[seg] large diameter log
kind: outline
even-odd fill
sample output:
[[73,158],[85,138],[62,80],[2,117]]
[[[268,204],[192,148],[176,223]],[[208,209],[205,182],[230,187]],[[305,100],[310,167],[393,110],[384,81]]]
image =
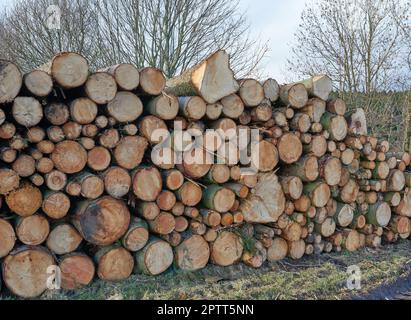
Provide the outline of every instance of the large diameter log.
[[223,107],[222,112],[225,116],[229,118],[236,119],[240,117],[244,110],[244,105],[243,101],[239,96],[235,94],[232,94],[228,96],[223,98],[220,103]]
[[142,114],[143,110],[143,104],[138,96],[130,92],[124,91],[119,91],[115,96],[107,105],[107,111],[108,115],[112,117],[116,120],[121,123],[134,121]]
[[148,142],[145,138],[138,136],[126,136],[121,139],[117,145],[114,150],[114,158],[117,164],[122,167],[129,170],[135,169],[141,162],[143,158],[145,150],[148,146]]
[[291,164],[297,162],[301,156],[303,151],[302,144],[299,138],[295,134],[291,133],[285,133],[279,140],[277,146],[280,160],[287,164]]
[[59,223],[52,229],[48,237],[46,244],[49,249],[52,252],[58,255],[62,255],[70,253],[76,250],[79,246],[83,239],[81,236],[73,226],[67,223]]
[[308,96],[307,91],[303,84],[287,84],[289,85],[285,85],[281,86],[280,91],[280,98],[283,103],[292,107],[296,109],[299,109],[305,106],[308,100]]
[[116,246],[109,246],[100,248],[95,255],[95,260],[98,265],[97,272],[98,278],[109,281],[114,281],[127,279],[131,274],[133,270],[134,266],[134,260],[131,254],[127,250],[122,247]]
[[57,144],[54,150],[51,155],[51,159],[52,159],[54,163],[56,168],[60,171],[64,173],[70,174],[74,173],[79,172],[84,168],[87,162],[87,153],[83,147],[78,143],[74,141],[64,141]]
[[243,251],[243,242],[241,238],[236,234],[232,232],[226,231],[222,231],[211,246],[211,259],[213,263],[222,266],[229,266],[234,264],[238,262],[241,258]]
[[288,245],[287,241],[279,237],[275,237],[273,241],[271,246],[267,249],[267,260],[271,262],[279,261],[283,259],[287,256],[288,250]]
[[30,216],[24,217],[18,217],[15,228],[16,230],[16,234],[18,238],[23,244],[35,246],[35,245],[39,245],[45,241],[49,234],[50,229],[48,221],[43,215],[35,214]]
[[160,173],[158,169],[154,167],[140,167],[133,172],[132,177],[132,190],[134,194],[141,200],[146,201],[155,201],[162,190],[162,178]]
[[329,187],[326,183],[319,181],[316,182],[308,183],[304,185],[303,191],[311,200],[312,205],[313,205],[318,208],[324,207],[327,203],[331,196],[331,192]]
[[346,118],[349,132],[355,135],[367,135],[367,123],[365,113],[363,109],[361,108],[357,108],[357,109],[350,113],[346,115]]
[[65,193],[61,192],[47,192],[43,194],[43,198],[42,209],[45,214],[49,217],[53,219],[60,219],[66,216],[70,208],[71,204],[70,199]]
[[304,85],[308,92],[310,96],[317,97],[323,100],[327,100],[332,90],[332,81],[330,77],[326,75],[316,75],[308,79],[302,81],[300,82]]
[[6,202],[10,210],[20,216],[25,217],[33,215],[41,207],[42,203],[42,193],[38,188],[27,183],[25,183],[17,189],[7,194],[6,198]]
[[140,75],[138,69],[134,65],[127,63],[122,63],[120,64],[114,65],[105,69],[100,71],[105,71],[113,76],[116,82],[118,87],[122,90],[132,91],[136,89],[139,85],[140,79]]
[[85,240],[93,244],[102,246],[111,244],[115,241],[122,237],[127,230],[130,222],[130,213],[126,205],[123,201],[115,199],[109,196],[106,196],[99,199],[91,201],[91,200],[80,202],[73,215],[73,224]]
[[29,92],[35,96],[40,97],[44,97],[48,96],[51,92],[53,88],[53,82],[51,76],[45,72],[40,70],[33,70],[24,75],[23,80],[24,86]]
[[348,204],[337,202],[337,209],[335,214],[334,215],[337,225],[341,227],[348,227],[352,222],[354,218],[354,210],[352,206]]
[[325,157],[325,158],[319,160],[320,175],[325,181],[329,186],[335,186],[339,184],[341,179],[342,169],[342,167],[340,159],[333,157]]
[[192,235],[186,239],[179,245],[175,249],[175,262],[178,268],[187,271],[195,271],[203,268],[207,265],[210,255],[210,249],[208,244],[201,235]]
[[148,275],[156,275],[160,274],[165,271],[170,267],[173,262],[173,252],[172,248],[168,242],[155,238],[150,238],[150,239],[146,246],[135,254],[136,266],[137,271],[141,272]]
[[14,294],[23,298],[32,298],[40,296],[47,288],[48,279],[50,275],[47,271],[51,266],[56,265],[52,256],[45,247],[22,246],[9,254],[4,260],[2,266],[2,270],[3,280],[7,288]]
[[245,106],[250,107],[255,107],[259,105],[265,97],[264,93],[264,89],[262,85],[257,81],[254,79],[245,79],[240,81],[240,86],[239,93],[241,98],[244,103]]
[[190,181],[187,181],[183,183],[183,185],[176,192],[176,196],[178,200],[182,202],[185,205],[191,207],[195,206],[201,201],[202,197],[202,191],[201,187],[194,183]]
[[163,72],[159,69],[152,67],[147,67],[140,70],[140,84],[139,88],[145,93],[149,95],[156,96],[162,93],[164,89],[166,84],[166,80]]
[[121,198],[126,195],[129,191],[131,186],[131,178],[127,170],[120,167],[111,167],[103,173],[103,179],[105,190],[109,195],[115,198]]
[[43,116],[43,109],[39,101],[32,97],[17,97],[14,101],[12,108],[12,113],[13,117],[17,123],[27,128],[35,126],[42,120]]
[[285,209],[285,196],[282,190],[281,184],[279,183],[278,178],[274,173],[266,173],[259,176],[259,180],[254,193],[249,195],[247,199],[243,200],[239,209],[244,216],[244,220],[250,223],[265,223],[276,222]]
[[61,288],[68,290],[72,290],[79,289],[86,286],[90,284],[94,277],[95,271],[95,267],[93,262],[91,258],[84,254],[80,253],[72,253],[61,257],[59,265],[61,273]]
[[[277,165],[279,161],[279,152],[275,146],[271,143],[267,141],[263,140],[255,145],[252,149],[251,160],[251,166],[261,172],[268,172],[273,170]],[[282,144],[283,157],[284,159],[284,147]],[[291,158],[287,157],[288,161]]]
[[111,101],[115,98],[117,91],[117,86],[114,78],[109,73],[103,72],[97,72],[88,77],[86,82],[84,88],[86,94],[88,98],[89,98],[93,101],[98,104],[105,104]]
[[229,63],[229,55],[223,50],[219,50],[208,57],[203,61],[191,69],[187,71],[180,76],[167,81],[167,91],[178,96],[185,95],[193,95],[193,93],[198,93],[208,104],[215,103],[225,97],[238,91],[239,85],[234,77],[234,73],[231,69]]
[[7,256],[14,246],[16,241],[16,236],[14,230],[12,226],[7,220],[3,219],[0,218],[0,258]]
[[229,211],[234,204],[235,200],[235,193],[231,190],[227,188],[222,187],[218,185],[210,185],[204,190],[202,200],[205,207],[212,210],[223,213]]
[[63,52],[58,54],[48,63],[38,68],[39,69],[44,71],[51,75],[54,80],[64,89],[70,89],[82,86],[86,82],[89,72],[88,64],[85,58],[79,54],[72,52]]
[[324,129],[325,129],[329,132],[330,136],[331,139],[337,141],[342,141],[347,136],[348,130],[347,123],[344,117],[339,115],[335,115],[335,114],[329,112],[325,112],[321,118],[321,124],[322,124]]
[[18,67],[13,63],[9,61],[0,59],[0,104],[12,102],[17,95],[20,91],[22,84],[22,74]]
[[149,238],[148,226],[146,222],[140,218],[134,217],[131,222],[129,227],[122,239],[122,243],[125,248],[131,252],[135,252],[142,249],[146,244]]
[[368,210],[367,217],[367,222],[373,225],[383,227],[387,226],[391,218],[391,209],[389,205],[385,202],[378,202],[370,205]]
[[207,119],[212,120],[216,120],[221,116],[223,107],[221,103],[215,103],[211,104],[207,104],[206,111],[206,115]]
[[12,191],[17,189],[19,186],[20,182],[20,178],[18,174],[13,170],[6,168],[0,168],[0,194],[5,195]]
[[387,178],[387,191],[400,191],[404,188],[405,184],[405,177],[403,172],[399,170],[392,170],[389,174]]

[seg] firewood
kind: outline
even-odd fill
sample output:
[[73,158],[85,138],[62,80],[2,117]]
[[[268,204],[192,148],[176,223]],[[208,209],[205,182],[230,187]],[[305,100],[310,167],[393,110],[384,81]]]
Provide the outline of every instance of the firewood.
[[285,133],[280,139],[278,145],[278,149],[279,157],[284,163],[289,164],[294,163],[298,161],[302,154],[302,145],[300,140],[295,134],[289,133]]
[[55,167],[59,170],[64,173],[70,174],[74,173],[79,172],[84,168],[87,162],[87,153],[82,146],[78,143],[74,141],[64,141],[57,144],[51,155],[51,159],[53,160]]

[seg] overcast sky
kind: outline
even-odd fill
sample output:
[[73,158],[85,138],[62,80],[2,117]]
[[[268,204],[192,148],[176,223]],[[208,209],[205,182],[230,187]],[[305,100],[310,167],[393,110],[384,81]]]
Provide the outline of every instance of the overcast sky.
[[[249,20],[251,28],[250,31],[253,37],[269,42],[270,52],[268,52],[268,56],[264,61],[264,73],[280,81],[284,81],[284,72],[286,60],[289,55],[290,51],[289,45],[293,38],[294,33],[300,20],[300,16],[305,4],[306,0],[240,0],[242,9],[244,10]],[[0,0],[0,9],[9,6],[14,0]]]

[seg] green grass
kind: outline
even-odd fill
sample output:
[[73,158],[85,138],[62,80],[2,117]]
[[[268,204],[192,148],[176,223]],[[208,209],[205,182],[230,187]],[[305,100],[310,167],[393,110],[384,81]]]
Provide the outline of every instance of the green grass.
[[[276,263],[266,263],[262,269],[253,269],[241,264],[225,268],[210,265],[203,270],[191,273],[173,270],[156,277],[152,277],[141,275],[134,275],[125,281],[115,282],[106,282],[99,280],[95,280],[92,285],[77,291],[50,291],[43,294],[42,299],[346,299],[353,295],[361,295],[383,284],[392,282],[399,277],[408,275],[407,265],[411,258],[411,242],[403,241],[395,245],[388,245],[380,249],[363,249],[354,253],[344,252],[307,257],[297,261],[287,260]],[[362,289],[358,291],[351,291],[346,288],[347,266],[357,264],[361,268],[362,276]]]

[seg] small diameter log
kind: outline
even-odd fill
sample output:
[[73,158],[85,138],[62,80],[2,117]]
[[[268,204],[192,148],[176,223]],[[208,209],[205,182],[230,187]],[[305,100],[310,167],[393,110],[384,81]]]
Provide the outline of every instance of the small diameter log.
[[131,185],[131,178],[128,172],[124,169],[120,167],[109,167],[102,175],[105,191],[111,196],[115,198],[121,198],[127,194],[130,189]]
[[84,254],[80,253],[74,253],[63,256],[60,260],[59,266],[61,273],[61,288],[68,290],[72,290],[79,289],[88,285],[92,282],[95,272],[95,267],[93,262],[91,258]]
[[137,205],[137,215],[141,216],[142,217],[146,220],[154,220],[160,213],[160,209],[156,203],[154,202],[149,202],[139,201]]
[[342,242],[342,247],[351,252],[356,251],[360,246],[360,235],[356,230],[348,229],[344,229],[342,235],[343,239]]
[[244,110],[244,105],[243,101],[239,96],[235,94],[232,94],[228,96],[223,98],[220,103],[223,107],[222,109],[222,113],[227,117],[232,119],[236,119],[240,117],[242,114]]
[[267,79],[263,84],[264,94],[265,98],[269,100],[271,103],[275,102],[279,99],[280,87],[278,83],[275,79]]
[[372,171],[372,177],[375,179],[379,179],[383,180],[387,178],[390,172],[390,170],[388,164],[384,161],[382,162],[378,162],[377,161],[376,166]]
[[246,186],[242,184],[238,183],[227,183],[223,185],[224,187],[229,189],[233,191],[236,195],[238,197],[242,199],[248,198],[247,197],[249,193],[249,188]]
[[135,252],[142,249],[146,244],[149,238],[148,226],[146,222],[140,218],[134,217],[131,221],[129,228],[125,234],[122,239],[122,244],[126,249],[130,251]]
[[39,97],[44,97],[48,96],[51,92],[53,88],[53,82],[51,77],[46,72],[39,70],[34,70],[24,75],[23,80],[25,88],[33,95]]
[[319,160],[319,167],[320,177],[324,179],[326,183],[330,186],[335,186],[339,184],[340,183],[342,171],[342,167],[340,159],[333,157],[329,157],[327,156]]
[[149,113],[161,119],[166,120],[173,120],[177,116],[179,109],[179,103],[177,97],[169,95],[163,94],[154,98],[147,103],[146,109]]
[[100,248],[96,253],[94,259],[98,266],[97,269],[97,274],[100,279],[108,281],[114,281],[127,279],[131,274],[133,270],[134,266],[134,261],[133,257],[125,248],[117,246],[109,246]]
[[175,224],[175,219],[172,214],[171,214],[167,212],[160,212],[160,213],[157,217],[152,220],[147,221],[150,229],[153,233],[160,235],[165,235],[170,234],[173,230],[174,232]]
[[378,202],[370,205],[368,210],[367,217],[367,222],[370,224],[377,226],[383,227],[387,226],[391,218],[391,209],[389,205],[385,202]]
[[72,120],[82,125],[89,124],[95,120],[97,115],[98,109],[96,103],[90,99],[86,98],[78,98],[70,103],[70,115]]
[[314,181],[318,178],[319,174],[318,159],[314,156],[304,156],[297,162],[291,165],[284,167],[281,171],[284,176],[295,176],[299,177],[302,181],[307,182]]
[[204,117],[206,113],[206,104],[204,100],[200,97],[196,96],[192,97],[178,97],[180,114],[188,119],[193,120],[198,120]]
[[311,154],[318,158],[322,157],[327,151],[327,142],[325,138],[321,135],[314,135],[311,140],[309,144],[303,146],[304,153],[309,154]]
[[86,82],[89,72],[88,64],[85,58],[79,54],[72,52],[63,52],[58,54],[48,63],[38,68],[38,69],[46,72],[52,76],[53,80],[57,82],[62,88],[66,89],[70,89],[82,86]]
[[89,76],[85,84],[84,89],[87,96],[89,98],[93,101],[98,104],[105,104],[111,101],[115,98],[117,91],[117,86],[114,78],[109,73],[103,72],[97,72]]
[[292,199],[296,200],[300,198],[303,190],[303,185],[302,181],[299,177],[293,176],[286,176],[288,177],[284,177],[280,178],[280,180],[284,194],[288,197]]
[[74,141],[64,141],[57,144],[51,155],[51,159],[52,159],[56,168],[60,171],[64,173],[70,174],[74,173],[79,172],[84,168],[87,162],[87,153],[83,147],[78,143]]
[[55,192],[52,191],[43,193],[43,198],[42,209],[45,214],[49,217],[53,219],[60,219],[66,216],[70,208],[71,204],[70,199],[65,193],[61,192]]
[[293,241],[289,241],[288,244],[288,256],[293,259],[296,260],[300,259],[304,255],[306,246],[304,240],[300,239],[301,240]]
[[186,239],[179,245],[175,249],[175,262],[178,268],[187,271],[195,271],[203,268],[207,265],[210,255],[210,249],[208,244],[201,235],[192,235]]
[[163,190],[158,196],[156,200],[156,202],[159,208],[164,211],[171,211],[171,210],[174,206],[176,202],[176,196],[172,192],[167,190]]
[[42,195],[40,190],[36,187],[31,185],[32,184],[25,183],[17,189],[12,191],[6,195],[5,199],[8,206],[10,210],[20,216],[25,217],[33,215],[41,207],[42,201]]
[[339,98],[335,98],[328,101],[327,102],[327,111],[338,115],[344,116],[346,112],[346,106],[345,101]]
[[200,213],[202,218],[203,223],[210,227],[216,227],[219,225],[220,225],[222,218],[219,212],[217,212],[213,210],[204,209],[200,209]]
[[337,203],[336,213],[334,215],[337,225],[344,228],[349,226],[352,222],[354,218],[354,210],[352,206],[347,204],[346,204],[338,202]]
[[311,121],[315,123],[319,123],[321,118],[324,113],[326,109],[326,103],[324,100],[317,98],[313,98],[308,100],[307,104],[300,110],[305,113],[309,116]]
[[280,98],[282,102],[286,105],[290,105],[292,107],[296,109],[299,109],[305,106],[308,100],[308,96],[307,91],[303,84],[287,84],[289,85],[284,85],[280,87]]
[[271,246],[267,249],[267,260],[271,262],[279,261],[283,259],[287,256],[288,250],[288,245],[287,241],[279,237],[275,237],[273,241]]
[[324,207],[327,203],[330,198],[331,194],[329,186],[326,183],[319,181],[316,182],[308,183],[303,188],[304,192],[311,200],[312,205],[313,205],[318,208]]
[[221,213],[228,212],[234,204],[235,198],[235,193],[231,190],[227,188],[222,187],[218,185],[210,185],[204,190],[202,200],[204,206],[209,209],[214,210]]
[[323,100],[327,100],[332,90],[332,81],[330,77],[326,75],[316,75],[308,79],[301,81],[301,82],[305,87],[307,90],[309,95],[315,97],[317,97]]
[[114,78],[118,87],[123,90],[132,91],[136,89],[139,85],[140,81],[140,75],[138,69],[134,65],[127,63],[123,63],[114,65],[103,70],[100,70],[111,74]]
[[161,94],[165,88],[166,82],[165,76],[161,70],[153,67],[146,67],[140,71],[140,84],[139,88],[148,95],[156,96]]
[[358,195],[359,190],[359,186],[354,179],[350,179],[346,185],[340,190],[339,197],[340,200],[345,203],[350,203],[348,204],[355,202],[356,199]]
[[57,191],[63,190],[67,183],[67,178],[66,174],[58,170],[52,170],[52,171],[46,174],[45,177],[45,182],[47,186],[50,190]]
[[344,117],[339,115],[335,115],[335,114],[329,112],[325,112],[323,116],[321,118],[321,123],[326,130],[330,133],[330,138],[333,140],[338,141],[342,141],[347,135],[348,130],[347,125],[347,123]]
[[145,138],[137,136],[126,136],[121,139],[117,145],[114,150],[114,158],[117,164],[123,168],[131,170],[137,167],[141,162],[148,144],[147,140]]
[[329,237],[334,234],[336,227],[336,223],[334,219],[330,217],[329,217],[325,219],[324,222],[315,225],[315,230],[324,237]]
[[399,170],[391,170],[388,177],[387,178],[387,191],[400,191],[404,188],[405,184],[405,177],[403,172]]
[[109,149],[111,149],[115,148],[120,140],[120,136],[118,130],[114,129],[106,129],[98,138],[98,140],[100,145]]
[[167,137],[168,133],[168,129],[166,123],[161,119],[155,116],[149,115],[142,118],[139,124],[139,130],[142,135],[152,144],[156,144],[162,141]]
[[300,239],[301,237],[302,229],[300,225],[296,222],[292,222],[284,229],[283,230],[282,237],[288,241],[296,241]]
[[208,120],[216,120],[221,117],[223,106],[221,103],[214,103],[212,104],[207,104],[206,109],[206,116]]
[[166,170],[161,172],[163,179],[165,185],[169,190],[174,191],[178,189],[183,185],[184,181],[184,177],[182,173],[178,170],[174,169],[169,169],[171,170]]
[[11,112],[14,119],[17,123],[27,128],[35,126],[42,120],[43,116],[43,109],[39,101],[32,97],[17,97],[13,103]]
[[48,279],[51,275],[46,272],[52,266],[56,264],[52,256],[44,247],[22,246],[9,254],[4,260],[2,264],[2,272],[3,280],[7,288],[14,294],[23,298],[32,298],[40,296],[47,288]]
[[355,135],[367,135],[367,123],[365,113],[363,109],[362,108],[358,108],[352,112],[349,113],[345,116],[347,121],[349,132]]
[[108,149],[105,148],[100,146],[97,146],[88,151],[87,156],[87,164],[89,168],[95,171],[102,171],[108,168],[111,162],[111,155]]
[[17,189],[19,186],[20,182],[20,178],[18,174],[13,170],[5,168],[0,168],[0,194],[5,195],[12,191]]
[[35,161],[32,156],[21,154],[14,162],[12,165],[12,169],[21,177],[28,177],[35,173]]
[[296,113],[292,120],[291,120],[289,124],[291,129],[295,130],[293,131],[298,131],[302,133],[304,133],[308,132],[311,127],[311,121],[308,115],[304,113]]
[[7,220],[3,219],[0,218],[0,258],[7,256],[14,246],[16,241],[16,236],[14,230],[12,226]]
[[83,239],[73,226],[67,223],[62,223],[56,225],[51,231],[47,239],[46,245],[54,254],[61,255],[70,253],[76,250],[79,246]]
[[250,114],[251,116],[251,121],[256,122],[266,122],[271,120],[272,122],[272,109],[271,105],[267,104],[260,104],[260,105],[252,109]]
[[8,147],[4,147],[0,149],[0,158],[3,162],[8,163],[12,163],[16,160],[17,156],[17,150]]
[[22,86],[22,74],[17,65],[9,61],[0,59],[0,82],[2,85],[0,91],[0,104],[12,102],[19,92]]
[[205,150],[201,148],[193,148],[189,151],[184,153],[182,159],[182,163],[177,165],[177,167],[181,172],[189,177],[194,179],[198,179],[206,175],[210,169],[213,162],[212,156]]
[[138,96],[130,92],[124,91],[119,91],[115,96],[107,105],[107,112],[109,116],[113,117],[116,121],[120,123],[129,122],[135,121],[142,113],[143,109],[143,105],[141,101]]
[[240,86],[239,93],[241,98],[244,103],[245,106],[250,107],[255,107],[259,105],[265,97],[264,90],[263,86],[257,81],[253,79],[244,79],[239,82]]
[[44,108],[44,114],[47,120],[53,125],[59,126],[62,125],[68,121],[69,117],[70,116],[68,107],[66,104],[59,102],[53,102],[49,104]]
[[195,206],[201,201],[202,195],[202,191],[201,187],[194,183],[190,181],[186,181],[176,192],[176,195],[177,199],[183,203],[185,205],[191,207]]
[[95,175],[88,172],[83,171],[72,178],[72,180],[80,184],[81,186],[80,195],[85,198],[88,199],[95,199],[99,197],[103,194],[104,190],[104,184],[103,180],[99,177]]
[[222,266],[227,266],[232,265],[238,262],[241,258],[243,251],[243,242],[241,238],[236,234],[232,232],[222,231],[211,246],[211,259],[213,263]]
[[85,240],[93,244],[102,246],[111,244],[122,236],[126,232],[130,222],[130,213],[125,203],[109,196],[106,196],[96,200],[89,200],[79,203],[73,215],[73,224]]
[[189,226],[189,223],[186,217],[181,216],[177,216],[175,219],[175,230],[172,232],[179,232],[179,233],[183,232],[187,230]]
[[218,50],[200,63],[184,73],[180,76],[167,81],[167,91],[178,96],[185,95],[193,95],[193,93],[197,93],[208,103],[215,103],[225,97],[238,91],[239,85],[234,77],[234,73],[231,69],[229,63],[229,55],[223,50]]
[[6,140],[12,139],[16,132],[16,127],[13,123],[5,122],[0,127],[0,138]]
[[132,189],[134,194],[140,199],[144,201],[155,201],[162,190],[162,178],[160,173],[158,169],[154,167],[141,167],[132,172]]
[[353,150],[349,148],[347,148],[341,153],[341,157],[340,157],[342,164],[346,165],[350,165],[353,162],[355,155]]
[[279,140],[277,146],[280,160],[287,164],[291,164],[298,161],[302,154],[302,144],[299,138],[295,134],[291,133],[285,133]]
[[[141,272],[148,275],[156,275],[160,274],[168,269],[172,265],[173,261],[173,251],[171,246],[168,242],[152,237],[144,248],[135,254],[136,266],[137,271]],[[161,259],[158,258],[161,257]]]

